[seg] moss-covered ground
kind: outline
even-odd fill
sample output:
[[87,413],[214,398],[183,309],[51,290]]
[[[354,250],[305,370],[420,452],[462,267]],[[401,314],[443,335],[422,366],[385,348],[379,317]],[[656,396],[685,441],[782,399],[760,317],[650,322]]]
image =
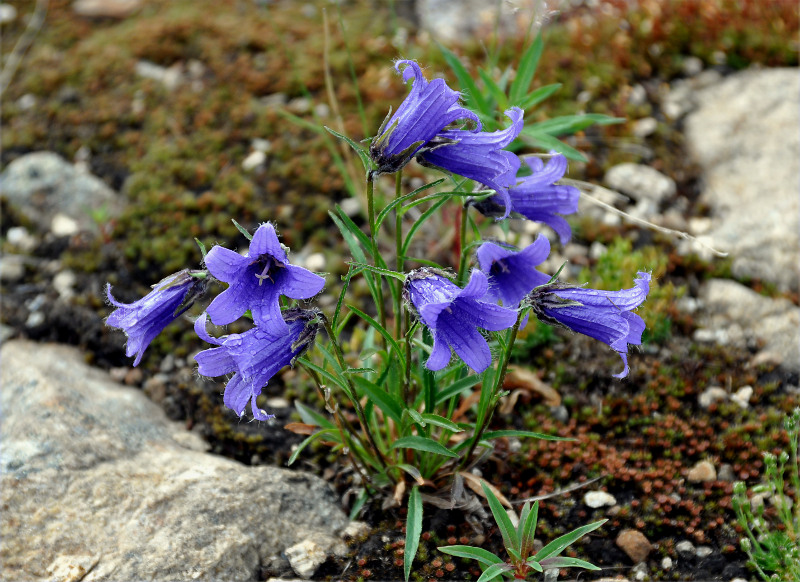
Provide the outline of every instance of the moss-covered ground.
[[[55,259],[78,275],[80,292],[68,305],[55,299],[47,270],[28,266],[20,283],[3,289],[3,321],[20,335],[81,345],[95,364],[105,368],[128,366],[121,334],[102,326],[108,311],[100,289],[110,280],[120,301],[134,301],[164,275],[201,262],[195,236],[208,247],[217,242],[236,248],[247,244],[230,219],[250,228],[265,220],[277,223],[283,242],[299,253],[322,252],[332,280],[345,269],[337,259],[345,253],[327,211],[357,191],[359,174],[320,124],[332,125],[358,141],[376,132],[390,105],[396,107],[407,91],[390,69],[393,58],[413,58],[449,76],[434,35],[415,30],[385,2],[266,2],[191,0],[150,0],[124,20],[90,20],[75,15],[68,0],[51,0],[46,20],[2,100],[2,167],[28,152],[49,149],[72,161],[81,150],[90,152],[89,169],[126,198],[126,209],[115,218],[98,215],[95,235],[43,240],[31,253],[40,265]],[[641,313],[649,324],[644,349],[631,357],[631,378],[621,383],[610,378],[620,362],[605,346],[540,325],[525,332],[514,363],[534,369],[560,396],[569,416],[559,421],[539,393],[520,393],[515,406],[494,420],[497,425],[574,437],[573,442],[503,442],[480,470],[511,499],[544,495],[593,479],[619,501],[608,524],[575,548],[575,554],[603,567],[603,575],[629,574],[632,563],[613,542],[622,528],[637,528],[655,544],[649,576],[656,580],[748,578],[733,519],[730,480],[689,483],[688,470],[704,458],[753,485],[760,480],[762,452],[786,445],[779,429],[782,414],[798,404],[798,378],[770,365],[750,366],[752,353],[697,346],[690,341],[695,322],[675,308],[675,300],[712,276],[726,276],[726,265],[676,255],[670,239],[628,228],[611,228],[579,219],[572,223],[579,243],[603,242],[611,249],[605,257],[587,262],[586,277],[594,287],[617,288],[628,285],[637,269],[653,270],[660,283]],[[601,1],[599,7],[569,7],[547,24],[545,49],[534,84],[562,83],[561,91],[537,110],[541,119],[582,110],[626,117],[627,123],[586,130],[569,139],[590,161],[572,165],[570,177],[597,181],[612,163],[643,160],[674,178],[686,212],[699,215],[697,173],[682,153],[681,127],[662,116],[658,96],[665,84],[682,75],[689,56],[726,73],[753,65],[798,66],[798,13],[795,1],[725,0]],[[205,435],[215,452],[249,463],[284,463],[299,437],[281,428],[293,418],[289,408],[278,408],[276,423],[241,423],[222,407],[219,382],[198,380],[189,367],[189,356],[202,347],[187,324],[173,326],[153,342],[137,376],[128,376],[172,416]],[[352,541],[352,559],[327,562],[316,576],[334,579],[398,579],[402,573],[404,511],[368,503],[362,517],[375,526],[374,534]],[[418,579],[477,579],[479,572],[470,563],[437,553],[436,545],[470,542],[499,552],[499,535],[486,523],[482,531],[468,525],[462,512],[426,508],[422,545],[413,576]],[[540,538],[547,539],[607,514],[582,505],[583,489],[543,499]],[[296,466],[323,474],[346,492],[348,479],[335,457],[319,447],[302,456]],[[289,370],[264,395],[320,405],[301,374]],[[750,385],[754,391],[748,409],[727,402],[701,409],[697,397],[710,385],[734,390]],[[22,33],[34,2],[19,3],[20,17],[3,27],[0,46],[7,55]],[[473,71],[484,59],[484,47],[477,41],[451,47]],[[44,323],[26,327],[27,301],[38,292],[47,297]],[[137,74],[137,64],[145,61],[169,70],[179,81],[174,86]],[[678,556],[674,545],[683,539],[713,548],[713,554],[703,560]],[[499,44],[498,67],[510,65],[525,47],[522,37]],[[649,115],[659,120],[656,132],[644,140],[630,138],[633,121]],[[3,237],[13,225],[36,227],[3,201]],[[266,162],[252,171],[242,163],[257,147],[266,150]],[[645,87],[647,99],[633,106],[628,98],[637,83]],[[407,182],[424,176],[421,169],[409,166]],[[755,289],[774,295],[768,284],[748,280]],[[662,557],[672,557],[673,568],[661,569]],[[167,355],[180,362],[174,369],[163,364]],[[331,92],[326,91],[326,70],[331,76]],[[263,571],[264,577],[288,572]]]

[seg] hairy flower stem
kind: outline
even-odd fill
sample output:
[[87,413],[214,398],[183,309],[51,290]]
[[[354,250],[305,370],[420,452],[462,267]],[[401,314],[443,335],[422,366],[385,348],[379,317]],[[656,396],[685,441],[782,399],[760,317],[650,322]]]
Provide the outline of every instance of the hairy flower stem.
[[[350,394],[350,399],[353,405],[358,418],[364,432],[368,437],[370,444],[382,466],[386,469],[388,466],[385,458],[380,448],[376,442],[368,424],[363,408],[359,402],[356,389],[349,375],[343,374],[347,383]],[[327,317],[322,317],[323,323],[331,343],[333,345],[336,357],[344,373],[349,367],[345,361],[342,349],[337,340],[331,325]]]
[[[367,199],[369,228],[370,232],[371,250],[374,266],[378,267],[378,259],[379,255],[378,244],[378,234],[376,231],[374,202],[374,180],[368,178],[367,183]],[[384,302],[383,303],[382,277],[378,275],[377,280],[376,291],[377,297],[375,297],[380,323],[382,327],[386,328],[386,318]]]
[[[366,449],[367,447],[353,425],[342,413],[338,405],[335,405],[333,412],[335,421],[343,443],[348,442],[349,438],[345,435],[352,435],[359,444],[362,449]],[[351,462],[360,475],[364,483],[370,482],[369,478],[362,470],[359,463],[366,468],[369,465],[363,459],[359,458],[359,462],[356,462],[355,455],[356,448],[349,445],[346,449]],[[312,379],[323,402],[327,401],[324,388],[320,378],[316,371],[300,362],[300,365]]]
[[[404,258],[402,252],[403,241],[402,220],[402,215],[399,204],[395,208],[395,231],[396,253],[396,271],[400,273],[404,272]],[[403,334],[401,313],[402,293],[402,281],[396,281],[396,302],[394,306],[395,320],[395,338],[399,340]],[[396,172],[395,196],[398,200],[402,195],[401,185],[402,183],[402,171]]]
[[467,264],[467,256],[464,250],[466,243],[466,238],[468,218],[468,207],[466,204],[462,204],[460,218],[459,233],[457,241],[457,249],[459,253],[459,264],[457,281],[460,283],[464,280]]
[[499,364],[498,372],[492,392],[491,401],[491,406],[483,421],[476,431],[466,455],[463,458],[456,472],[464,470],[487,427],[488,427],[495,411],[499,403],[498,394],[502,388],[513,348],[521,322],[527,310],[520,310],[516,322],[510,331],[507,344],[504,351],[502,360]]

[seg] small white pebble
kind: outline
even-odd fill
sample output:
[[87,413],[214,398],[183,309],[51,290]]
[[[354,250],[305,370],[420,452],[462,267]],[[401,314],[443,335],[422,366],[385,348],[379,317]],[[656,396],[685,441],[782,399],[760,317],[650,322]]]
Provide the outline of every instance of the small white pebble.
[[61,213],[57,213],[53,218],[51,222],[51,232],[56,236],[72,236],[78,233],[80,229],[78,223],[72,218]]
[[611,506],[616,505],[617,502],[614,496],[604,491],[592,491],[586,493],[583,500],[584,504],[591,508],[597,508],[605,506]]
[[666,571],[671,569],[673,565],[673,562],[671,558],[667,556],[662,559],[661,564],[661,568]]
[[251,171],[261,166],[265,163],[266,159],[266,155],[263,151],[255,150],[248,155],[242,162],[242,168],[246,171]]

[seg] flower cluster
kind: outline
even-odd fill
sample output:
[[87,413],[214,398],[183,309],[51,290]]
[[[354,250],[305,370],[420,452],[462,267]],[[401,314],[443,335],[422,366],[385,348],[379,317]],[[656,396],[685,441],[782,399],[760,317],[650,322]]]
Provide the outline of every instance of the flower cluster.
[[[107,288],[108,299],[116,309],[108,318],[107,325],[124,330],[128,337],[127,352],[137,366],[151,341],[205,292],[209,280],[228,284],[195,322],[195,333],[214,347],[196,354],[200,374],[207,376],[231,375],[224,393],[224,404],[241,417],[249,402],[255,419],[270,418],[255,402],[265,385],[283,367],[292,364],[313,342],[325,316],[319,310],[298,308],[297,302],[310,299],[323,290],[325,278],[290,263],[273,225],[266,222],[257,228],[244,255],[217,245],[205,255],[205,270],[177,272],[155,286],[151,293],[132,304],[119,303]],[[449,365],[452,352],[478,374],[492,364],[491,348],[483,332],[496,332],[526,325],[529,311],[544,322],[564,326],[600,340],[619,353],[625,365],[618,377],[628,375],[627,346],[640,344],[645,322],[632,312],[648,296],[650,275],[641,272],[632,289],[610,292],[566,286],[537,269],[549,256],[550,242],[542,235],[523,250],[492,241],[481,241],[474,258],[475,266],[468,278],[465,257],[455,278],[442,269],[427,267],[395,275],[403,279],[403,306],[395,292],[396,310],[411,309],[433,339],[425,364],[429,370],[441,370]],[[423,165],[473,180],[484,194],[470,198],[461,210],[465,213],[471,208],[494,219],[523,218],[548,224],[565,244],[571,237],[570,227],[563,216],[577,211],[579,190],[559,183],[567,169],[566,157],[551,151],[546,164],[540,157],[521,158],[507,149],[524,128],[524,111],[514,106],[504,112],[511,124],[499,131],[484,131],[478,115],[460,104],[460,94],[449,88],[443,79],[426,80],[417,62],[402,60],[394,65],[405,81],[412,81],[409,94],[394,114],[390,112],[368,149],[372,167],[367,178],[371,183],[378,175],[397,172],[414,159]],[[244,316],[250,316],[255,327],[243,333],[213,337],[207,332],[207,320],[224,327]],[[371,233],[373,260],[378,252],[376,233]],[[372,295],[382,313],[382,293]],[[380,277],[373,290],[384,284]]]
[[[208,279],[212,277],[228,284],[228,288],[215,298],[195,324],[195,331],[201,339],[218,347],[202,351],[195,356],[201,375],[212,377],[234,373],[224,391],[224,404],[241,417],[249,401],[255,419],[265,420],[271,417],[257,406],[256,399],[269,380],[282,368],[290,364],[312,344],[319,328],[319,311],[295,308],[282,312],[280,302],[281,295],[294,299],[308,299],[320,292],[324,285],[324,278],[306,269],[290,264],[273,226],[267,223],[261,225],[253,236],[247,253],[242,255],[217,245],[212,248],[205,257],[206,271],[181,271],[160,282],[149,295],[130,305],[119,303],[113,298],[109,285],[107,292],[109,300],[117,309],[107,318],[107,324],[124,330],[129,337],[127,356],[137,354],[134,365],[138,365],[147,346],[167,325],[184,313],[205,290]],[[248,311],[256,326],[245,333],[215,338],[208,334],[205,326],[209,316],[214,324],[225,325],[233,322]]]
[[[491,364],[491,354],[487,342],[477,329],[498,331],[512,327],[517,321],[516,310],[526,298],[541,321],[562,325],[603,341],[621,355],[626,368],[617,377],[628,375],[627,352],[629,344],[640,345],[644,322],[632,310],[643,302],[649,290],[650,274],[640,273],[634,289],[613,293],[553,284],[548,286],[550,276],[535,270],[549,255],[550,243],[541,235],[534,243],[522,250],[485,241],[477,251],[476,257],[480,270],[473,271],[465,288],[460,288],[440,272],[426,268],[409,273],[405,285],[405,297],[433,336],[432,351],[426,363],[427,369],[438,370],[449,364],[451,348],[473,371],[481,372]],[[547,164],[538,157],[521,158],[505,149],[522,131],[524,111],[514,106],[504,113],[512,121],[508,129],[483,133],[480,124],[470,130],[447,127],[457,119],[477,119],[476,115],[457,105],[458,93],[451,90],[439,79],[429,83],[415,62],[401,61],[398,66],[407,66],[403,73],[404,81],[414,77],[411,91],[394,116],[382,128],[372,142],[370,153],[377,169],[372,175],[397,171],[415,157],[419,163],[473,180],[494,192],[489,198],[468,203],[484,215],[503,220],[512,215],[547,224],[554,229],[563,245],[571,239],[571,228],[563,216],[578,211],[579,192],[575,187],[555,184],[566,174],[567,162],[565,156],[550,152]]]

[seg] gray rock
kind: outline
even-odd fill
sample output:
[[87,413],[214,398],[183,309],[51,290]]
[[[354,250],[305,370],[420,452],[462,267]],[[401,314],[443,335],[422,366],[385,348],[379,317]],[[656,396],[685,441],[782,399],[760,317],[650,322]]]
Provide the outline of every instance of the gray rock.
[[[728,344],[744,348],[750,345],[763,345],[761,353],[769,353],[775,356],[774,360],[779,362],[792,371],[800,371],[800,309],[786,299],[773,299],[762,296],[748,288],[732,280],[713,279],[707,282],[700,288],[700,297],[705,307],[697,319],[698,323],[706,329],[715,331],[708,337],[720,344]],[[702,339],[702,328],[695,335],[696,340]]]
[[[690,154],[703,170],[702,202],[710,206],[713,223],[708,235],[714,248],[730,252],[733,260],[732,268],[735,276],[744,278],[755,277],[774,283],[782,290],[799,290],[798,267],[800,259],[798,176],[800,172],[800,113],[797,105],[800,100],[800,77],[796,68],[743,71],[694,93],[699,108],[686,118],[686,143]],[[684,252],[697,251],[689,247]]]
[[547,16],[536,9],[542,5],[536,0],[517,0],[513,3],[500,0],[416,0],[415,4],[416,16],[422,28],[433,34],[439,42],[450,44],[463,43],[465,39],[479,37],[488,39],[496,28],[503,35],[524,34],[533,19],[539,23]]
[[41,230],[50,228],[52,220],[60,215],[70,218],[77,223],[82,230],[90,230],[97,227],[91,213],[99,212],[105,215],[114,215],[121,207],[121,201],[114,191],[98,178],[90,174],[77,171],[74,166],[55,153],[43,151],[25,155],[11,162],[0,176],[0,193],[8,198],[9,202],[18,207],[22,213],[39,225]]
[[270,557],[306,539],[332,540],[348,522],[329,486],[317,477],[272,467],[250,467],[202,452],[206,446],[200,438],[166,419],[161,409],[136,390],[114,384],[106,373],[88,367],[75,348],[12,340],[2,345],[2,390],[0,400],[4,416],[0,434],[2,476],[0,529],[2,568],[5,579],[22,580],[62,579],[103,580],[253,580]]
[[647,200],[658,204],[675,195],[677,189],[675,181],[649,166],[631,163],[623,163],[610,168],[603,179],[608,186],[625,194],[637,201]]

